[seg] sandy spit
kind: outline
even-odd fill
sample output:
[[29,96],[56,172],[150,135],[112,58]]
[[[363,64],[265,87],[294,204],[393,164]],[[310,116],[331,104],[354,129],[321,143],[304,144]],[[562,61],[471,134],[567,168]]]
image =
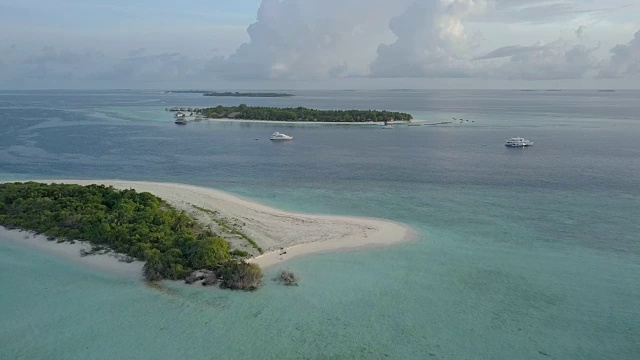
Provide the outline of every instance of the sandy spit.
[[[133,189],[139,192],[149,192],[167,201],[177,208],[192,212],[195,206],[218,212],[222,216],[243,224],[241,231],[259,244],[266,252],[249,260],[263,267],[272,266],[293,258],[311,254],[395,245],[416,238],[416,233],[407,225],[383,219],[345,216],[318,215],[288,212],[250,201],[220,190],[183,184],[112,180],[34,180],[43,183],[60,183],[84,185],[99,184],[110,186],[119,189]],[[73,249],[65,250],[68,255],[71,251],[79,255],[79,244]],[[64,245],[44,240],[48,247]],[[29,243],[42,242],[43,238],[38,241],[29,239]],[[206,223],[206,219],[199,217],[199,221]],[[90,261],[92,256],[82,258]],[[141,266],[137,262],[130,266]]]

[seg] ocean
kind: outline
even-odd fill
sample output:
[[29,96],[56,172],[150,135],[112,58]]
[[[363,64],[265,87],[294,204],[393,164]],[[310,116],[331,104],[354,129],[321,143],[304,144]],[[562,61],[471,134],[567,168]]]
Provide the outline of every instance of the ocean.
[[[0,359],[534,359],[637,359],[640,355],[640,216],[640,91],[567,90],[563,91],[475,90],[295,91],[291,98],[221,98],[132,90],[94,91],[0,91],[0,181],[44,178],[145,180],[184,183],[220,189],[282,209],[314,213],[379,217],[409,224],[418,231],[418,239],[395,247],[307,256],[267,270],[263,288],[253,293],[222,291],[171,283],[163,291],[148,287],[140,279],[109,273],[0,238]],[[452,123],[381,130],[379,126],[200,122],[178,127],[165,109],[175,106],[201,107],[242,104],[250,105],[344,109],[375,109],[407,112],[428,123]],[[283,267],[293,270],[302,279],[299,287],[283,287],[269,280]],[[517,135],[536,141],[532,148],[512,149],[504,147],[504,140]],[[275,143],[267,139],[274,130],[294,136],[294,141]]]

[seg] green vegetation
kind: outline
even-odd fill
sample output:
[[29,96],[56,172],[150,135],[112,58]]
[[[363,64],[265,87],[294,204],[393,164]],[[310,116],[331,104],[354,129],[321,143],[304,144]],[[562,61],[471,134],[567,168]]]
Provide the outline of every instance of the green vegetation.
[[223,97],[290,97],[294,96],[293,94],[285,93],[258,92],[243,92],[245,93],[237,92],[206,92],[202,95],[206,96]]
[[210,210],[196,205],[191,205],[196,209],[215,216],[211,219],[214,221],[220,226],[237,235],[248,241],[260,254],[264,253],[263,249],[252,239],[242,232],[231,225],[227,219],[223,218],[219,218],[216,216],[220,215],[215,211]]
[[229,118],[253,120],[292,121],[321,122],[366,122],[371,121],[375,122],[390,121],[409,121],[413,118],[410,114],[397,112],[366,110],[317,110],[300,107],[294,108],[254,107],[250,107],[244,104],[234,107],[229,107],[219,106],[211,108],[198,109],[197,112],[209,118]]
[[164,279],[183,279],[193,271],[201,269],[216,270],[222,275],[222,283],[226,288],[252,290],[259,286],[261,273],[258,266],[233,260],[227,242],[187,216],[184,211],[178,211],[163,200],[146,192],[138,193],[133,190],[117,190],[112,187],[97,185],[84,186],[59,184],[30,183],[0,183],[0,225],[10,228],[21,228],[64,241],[82,240],[91,243],[97,252],[108,249],[145,262],[144,275],[149,282]]
[[297,277],[292,271],[288,270],[281,270],[281,271],[275,279],[274,277],[274,281],[278,281],[285,285],[290,286],[298,286],[298,279]]
[[263,276],[262,270],[260,268],[257,264],[249,263],[238,261],[230,261],[225,263],[221,270],[220,275],[221,281],[220,286],[223,288],[247,290],[256,290],[260,283]]
[[235,249],[230,252],[231,255],[236,257],[243,258],[250,256],[248,255],[250,254],[246,251],[238,249]]

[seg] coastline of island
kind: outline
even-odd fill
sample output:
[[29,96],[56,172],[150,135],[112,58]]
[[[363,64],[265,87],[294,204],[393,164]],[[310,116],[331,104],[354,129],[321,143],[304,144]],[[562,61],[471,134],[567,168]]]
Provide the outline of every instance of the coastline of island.
[[41,234],[37,234],[32,231],[17,229],[9,229],[0,225],[0,238],[5,239],[11,242],[42,252],[50,254],[103,271],[117,275],[140,279],[143,277],[143,272],[144,262],[139,260],[131,261],[124,261],[122,255],[112,252],[97,253],[90,256],[82,256],[81,254],[90,252],[92,248],[91,244],[83,241],[65,242],[60,242],[50,239],[46,236]]
[[[287,260],[312,254],[388,246],[411,240],[416,237],[416,232],[406,225],[384,219],[357,217],[307,214],[290,212],[277,209],[218,190],[190,185],[167,183],[112,180],[32,180],[37,183],[52,184],[98,185],[109,186],[121,190],[134,190],[138,192],[147,192],[158,197],[207,227],[218,226],[228,227],[239,236],[232,240],[231,248],[238,249],[242,246],[249,255],[247,261],[265,268],[280,264]],[[35,246],[39,241],[46,250],[57,246],[68,255],[74,251],[78,257],[83,244],[58,244],[54,241],[46,241],[46,237],[13,230],[4,230],[0,235],[11,234],[15,238],[24,233],[30,244]],[[137,261],[126,265],[131,269],[139,269],[143,266]],[[112,261],[118,262],[112,253],[109,267],[117,267]],[[104,266],[105,261],[96,261]]]

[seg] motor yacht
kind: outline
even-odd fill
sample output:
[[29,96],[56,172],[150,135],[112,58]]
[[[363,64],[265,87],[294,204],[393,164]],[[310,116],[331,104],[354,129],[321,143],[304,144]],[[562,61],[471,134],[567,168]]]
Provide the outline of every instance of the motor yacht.
[[270,140],[289,140],[293,139],[293,137],[282,133],[276,132],[275,132],[271,135]]
[[534,145],[534,142],[528,140],[521,137],[517,137],[509,139],[505,142],[505,146],[510,147],[525,147]]

